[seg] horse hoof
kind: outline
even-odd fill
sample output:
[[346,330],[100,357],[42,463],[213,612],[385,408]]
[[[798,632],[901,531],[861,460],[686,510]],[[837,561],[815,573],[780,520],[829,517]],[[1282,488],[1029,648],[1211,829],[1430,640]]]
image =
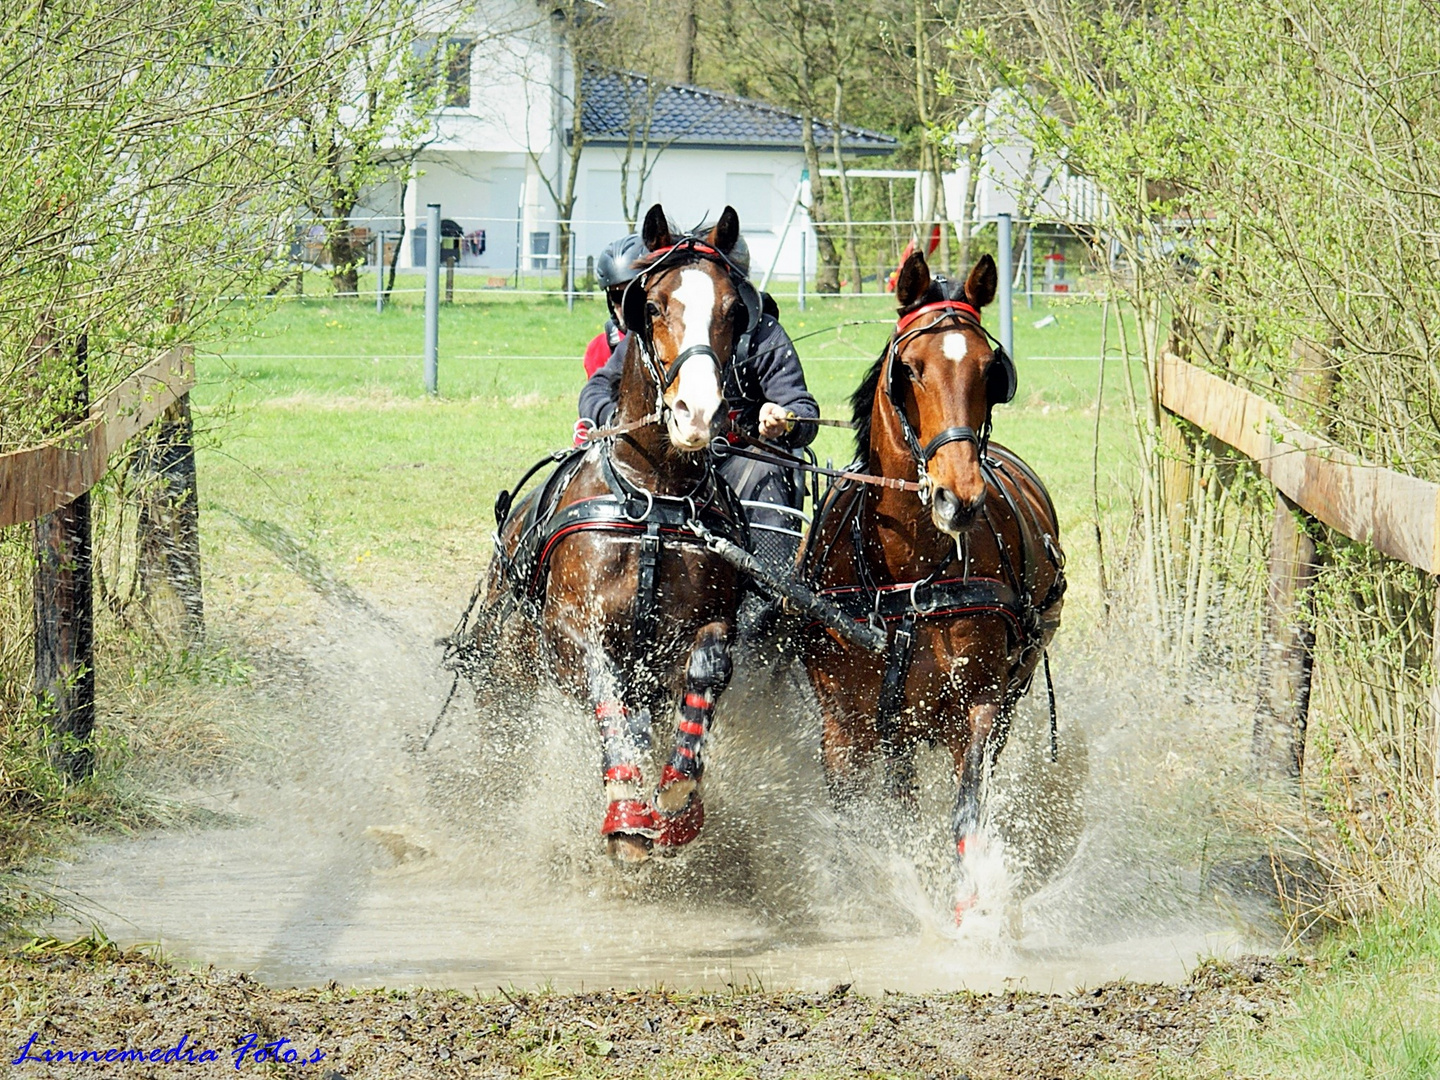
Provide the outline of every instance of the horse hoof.
[[659,815],[660,832],[654,842],[657,848],[672,851],[689,844],[697,838],[703,828],[704,820],[704,807],[698,791],[692,790],[688,800],[677,813]]
[[954,911],[954,923],[956,927],[961,926],[966,915],[975,907],[978,897],[973,894],[956,900]]
[[618,863],[632,865],[643,863],[649,859],[653,841],[647,837],[631,834],[620,833],[608,837],[607,848],[609,857]]
[[629,798],[611,800],[601,830],[601,835],[610,838],[620,834],[629,834],[648,840],[655,838],[660,833],[660,825],[655,810],[647,803],[640,799]]
[[661,780],[655,794],[654,805],[662,816],[675,816],[685,811],[698,784],[698,779],[694,777],[687,777],[672,766],[667,764],[663,770]]

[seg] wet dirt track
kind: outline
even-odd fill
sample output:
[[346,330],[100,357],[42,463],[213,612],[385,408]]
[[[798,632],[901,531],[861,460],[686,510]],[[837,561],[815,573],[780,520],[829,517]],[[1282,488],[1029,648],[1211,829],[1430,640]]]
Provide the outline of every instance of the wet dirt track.
[[[843,985],[821,994],[594,992],[574,995],[509,993],[479,999],[445,991],[357,992],[339,989],[275,990],[223,970],[180,971],[137,957],[96,962],[55,956],[4,963],[0,1036],[6,1047],[23,1045],[38,1030],[34,1051],[172,1047],[188,1032],[187,1047],[218,1051],[207,1068],[232,1072],[234,1048],[255,1033],[258,1047],[282,1038],[301,1060],[323,1052],[319,1070],[297,1065],[277,1073],[367,1080],[397,1077],[621,1076],[750,1077],[823,1076],[895,1076],[976,1080],[1069,1080],[1107,1063],[1143,1073],[1163,1055],[1190,1057],[1219,1019],[1238,1015],[1260,1024],[1285,1000],[1285,967],[1263,957],[1201,967],[1185,985],[1112,984],[1072,995],[856,995]],[[25,1064],[26,1076],[73,1076],[75,1065]],[[174,1076],[175,1065],[125,1065],[125,1076]],[[250,1054],[242,1071],[259,1070]]]
[[[1169,802],[1176,752],[1236,718],[1223,702],[1183,706],[1160,698],[1143,672],[1125,678],[1060,655],[1061,761],[1047,763],[1043,704],[1023,711],[997,777],[997,836],[1011,841],[1008,864],[996,863],[992,905],[957,931],[948,915],[947,768],[938,752],[922,758],[921,826],[870,814],[842,820],[828,806],[816,757],[818,725],[793,669],[751,666],[723,700],[707,776],[707,833],[686,855],[625,873],[605,861],[595,829],[601,812],[594,731],[562,703],[545,697],[482,716],[464,699],[424,752],[418,747],[449,687],[426,647],[444,612],[391,611],[383,622],[322,606],[269,643],[274,670],[258,682],[268,735],[250,764],[205,789],[179,793],[220,813],[229,825],[92,843],[36,881],[71,904],[49,931],[62,938],[96,924],[120,944],[156,943],[177,962],[248,971],[250,978],[151,969],[142,964],[72,972],[98,995],[149,994],[144,1016],[180,994],[205,1004],[215,1037],[235,1038],[234,1017],[282,1034],[289,1023],[349,1041],[347,1075],[508,1075],[526,1055],[554,1055],[615,1073],[725,1051],[759,1072],[877,1069],[936,1076],[1071,1076],[1106,1056],[1193,1049],[1217,1015],[1243,1007],[1250,990],[1184,985],[1205,956],[1238,956],[1270,942],[1172,857],[1153,796]],[[267,989],[331,985],[505,991],[513,998],[460,1005],[425,992],[392,1009],[389,998]],[[57,1002],[69,995],[59,960],[12,970],[17,987],[52,980]],[[585,992],[635,986],[725,992],[715,999]],[[1004,994],[998,998],[913,996],[958,991]],[[1084,995],[1119,978],[1171,986],[1118,985]]]

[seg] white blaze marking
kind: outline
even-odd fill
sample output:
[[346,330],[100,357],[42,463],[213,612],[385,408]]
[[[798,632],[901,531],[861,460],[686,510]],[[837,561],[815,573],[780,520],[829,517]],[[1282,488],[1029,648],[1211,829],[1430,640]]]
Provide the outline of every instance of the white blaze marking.
[[[673,389],[674,399],[685,402],[689,411],[684,426],[676,424],[672,414],[672,428],[683,444],[693,444],[707,439],[711,422],[721,403],[721,393],[714,362],[706,355],[695,355],[683,362]],[[679,285],[671,296],[671,303],[680,305],[681,337],[678,353],[694,345],[708,345],[715,300],[714,280],[700,269],[686,269],[681,272]]]
[[963,360],[967,353],[969,347],[968,342],[964,334],[957,332],[951,332],[944,335],[942,343],[942,348],[945,356],[957,362]]

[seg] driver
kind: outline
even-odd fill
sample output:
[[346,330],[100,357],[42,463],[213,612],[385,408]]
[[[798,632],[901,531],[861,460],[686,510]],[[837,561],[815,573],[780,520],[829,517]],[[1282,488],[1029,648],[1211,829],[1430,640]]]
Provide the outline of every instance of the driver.
[[[797,352],[778,320],[778,308],[769,294],[761,294],[764,311],[754,331],[739,338],[721,390],[729,406],[730,431],[767,441],[775,449],[787,454],[811,443],[818,425],[791,422],[788,413],[803,418],[819,417],[818,405],[808,389]],[[803,492],[791,468],[729,455],[718,459],[717,470],[744,503],[799,509]],[[798,521],[794,515],[753,505],[745,506],[757,556],[785,568],[793,561],[798,544]],[[579,397],[580,428],[608,425],[617,405],[625,348],[623,337],[605,362],[588,380]],[[636,276],[635,261],[648,252],[637,233],[612,242],[597,260],[596,272],[614,311],[618,311],[625,285]],[[742,237],[728,256],[738,270],[749,276],[749,251]]]

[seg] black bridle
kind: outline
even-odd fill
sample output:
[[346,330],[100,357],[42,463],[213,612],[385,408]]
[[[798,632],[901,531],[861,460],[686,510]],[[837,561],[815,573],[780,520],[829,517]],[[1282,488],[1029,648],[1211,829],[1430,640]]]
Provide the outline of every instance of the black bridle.
[[[887,368],[884,391],[897,417],[903,438],[916,465],[919,483],[919,494],[922,504],[928,504],[931,486],[928,477],[928,464],[943,446],[956,442],[973,442],[983,461],[991,431],[991,411],[995,405],[1013,400],[1016,384],[1014,365],[1001,343],[982,326],[978,310],[968,303],[956,300],[944,300],[921,306],[900,319],[888,347]],[[967,425],[954,425],[944,429],[923,445],[899,398],[901,371],[909,372],[900,355],[902,346],[912,338],[953,323],[976,329],[992,343],[992,359],[986,370],[987,386],[986,420],[978,432]],[[920,325],[914,325],[928,312],[938,316]]]

